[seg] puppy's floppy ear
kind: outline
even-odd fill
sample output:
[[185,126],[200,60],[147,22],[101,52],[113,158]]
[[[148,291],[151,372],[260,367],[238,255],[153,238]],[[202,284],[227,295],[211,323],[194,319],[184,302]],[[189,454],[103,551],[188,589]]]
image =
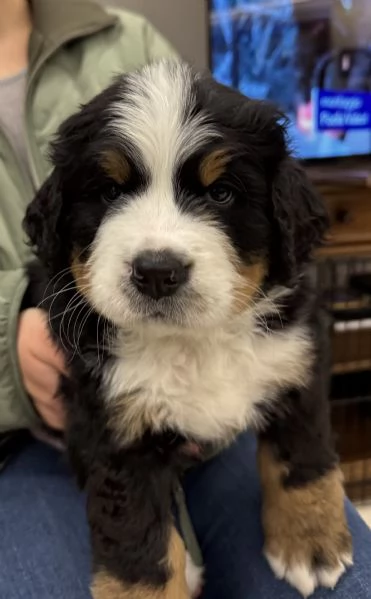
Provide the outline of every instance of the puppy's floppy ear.
[[291,157],[286,157],[281,161],[273,181],[272,190],[273,216],[276,227],[275,240],[273,251],[274,270],[277,274],[277,278],[283,283],[294,279],[300,272],[305,263],[309,261],[313,250],[321,244],[328,225],[328,215],[323,201],[310,181],[303,168]]
[[27,208],[25,217],[23,222],[23,226],[36,255],[45,267],[49,269],[53,267],[55,261],[60,249],[60,221],[62,209],[62,193],[60,188],[59,179],[55,169],[43,184],[32,201]]
[[95,120],[94,103],[98,100],[94,99],[88,104],[80,108],[80,110],[66,119],[60,126],[55,139],[52,143],[50,149],[50,158],[54,168],[27,209],[24,221],[24,229],[39,259],[46,268],[55,270],[62,265],[67,249],[62,241],[64,230],[68,220],[68,212],[71,206],[65,206],[66,203],[71,204],[71,187],[77,171],[78,158],[82,156],[86,145],[91,135],[91,128]]

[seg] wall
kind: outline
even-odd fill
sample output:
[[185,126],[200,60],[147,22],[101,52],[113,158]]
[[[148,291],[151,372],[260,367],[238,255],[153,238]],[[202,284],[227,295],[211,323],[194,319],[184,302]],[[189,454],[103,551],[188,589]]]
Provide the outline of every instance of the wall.
[[109,4],[129,9],[144,14],[173,44],[183,57],[197,66],[203,68],[207,67],[208,61],[208,34],[206,0],[100,0],[105,4]]

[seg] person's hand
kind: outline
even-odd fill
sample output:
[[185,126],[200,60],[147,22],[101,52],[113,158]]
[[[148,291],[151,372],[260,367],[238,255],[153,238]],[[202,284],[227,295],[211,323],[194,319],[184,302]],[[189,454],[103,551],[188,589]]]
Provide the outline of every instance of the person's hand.
[[63,430],[65,425],[65,416],[62,401],[57,395],[60,374],[67,374],[63,357],[53,343],[49,335],[45,313],[39,308],[30,308],[20,314],[18,330],[17,347],[20,366],[24,385],[43,421],[50,427],[57,430]]

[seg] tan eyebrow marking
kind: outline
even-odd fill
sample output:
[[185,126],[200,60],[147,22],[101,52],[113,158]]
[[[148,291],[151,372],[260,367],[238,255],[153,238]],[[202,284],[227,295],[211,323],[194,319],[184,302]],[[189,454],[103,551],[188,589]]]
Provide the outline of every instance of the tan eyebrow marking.
[[217,149],[212,152],[203,158],[200,164],[199,173],[201,182],[204,187],[207,187],[213,184],[219,177],[225,173],[227,165],[231,158],[226,149]]
[[125,184],[130,179],[131,169],[129,163],[125,156],[119,152],[114,150],[106,150],[102,153],[101,164],[102,168],[104,169],[108,176],[112,178],[116,182],[121,185]]

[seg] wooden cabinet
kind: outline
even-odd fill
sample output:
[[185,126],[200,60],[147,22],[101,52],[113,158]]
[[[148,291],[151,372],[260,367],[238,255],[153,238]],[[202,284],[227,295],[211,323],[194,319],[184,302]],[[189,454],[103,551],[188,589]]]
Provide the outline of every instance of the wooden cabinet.
[[[369,500],[371,496],[371,163],[370,169],[318,168],[308,169],[309,175],[320,191],[326,203],[330,218],[330,227],[325,246],[318,252],[316,269],[318,286],[325,299],[332,317],[332,354],[333,362],[331,394],[332,418],[348,494],[355,501]],[[356,283],[360,276],[366,283],[366,289]],[[370,290],[367,289],[370,280]]]
[[371,257],[371,162],[370,169],[337,169],[325,167],[308,168],[308,174],[321,193],[327,205],[331,226],[327,238],[327,242],[320,255],[363,255],[368,252]]
[[371,190],[362,188],[355,190],[349,190],[344,189],[333,190],[329,189],[326,194],[326,201],[329,213],[331,225],[330,234],[328,240],[329,245],[334,246],[340,246],[364,244],[371,244]]

